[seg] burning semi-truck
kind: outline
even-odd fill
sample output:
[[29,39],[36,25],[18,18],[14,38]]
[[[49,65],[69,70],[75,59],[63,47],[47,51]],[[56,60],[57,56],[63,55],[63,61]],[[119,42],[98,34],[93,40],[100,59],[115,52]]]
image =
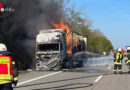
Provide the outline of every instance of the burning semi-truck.
[[67,42],[66,37],[66,30],[62,29],[52,29],[48,30],[41,30],[39,34],[37,35],[36,42],[36,68],[39,70],[60,70],[62,68],[71,68],[78,66],[82,66],[77,64],[81,64],[82,62],[80,59],[78,62],[78,60],[71,58],[73,57],[75,53],[79,52],[84,51],[86,50],[87,42],[87,38],[85,37],[72,32],[72,39],[69,40],[72,40]]
[[[75,32],[70,31],[69,27],[65,25],[64,24],[62,21],[60,26],[59,26],[56,24],[54,24],[55,28],[57,28],[58,29],[41,30],[40,31],[36,38],[36,55],[35,53],[36,59],[36,69],[39,70],[59,70],[63,68],[72,68],[82,66],[83,60],[84,59],[79,59],[75,56],[80,54],[75,54],[84,51],[84,53],[80,53],[83,55],[80,55],[84,57],[86,56],[85,51],[86,53],[87,41],[87,37],[82,35]],[[63,28],[65,29],[62,29]]]

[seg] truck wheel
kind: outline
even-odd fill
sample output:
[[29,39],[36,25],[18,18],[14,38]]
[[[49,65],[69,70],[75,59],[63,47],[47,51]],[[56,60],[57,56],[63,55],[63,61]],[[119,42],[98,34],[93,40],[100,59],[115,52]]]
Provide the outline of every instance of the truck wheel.
[[62,67],[58,66],[54,68],[54,70],[59,71],[62,69],[60,68]]
[[80,61],[79,64],[80,64],[79,67],[83,67],[83,61]]
[[65,68],[70,69],[74,68],[73,67],[73,63],[71,61],[67,61],[65,64]]

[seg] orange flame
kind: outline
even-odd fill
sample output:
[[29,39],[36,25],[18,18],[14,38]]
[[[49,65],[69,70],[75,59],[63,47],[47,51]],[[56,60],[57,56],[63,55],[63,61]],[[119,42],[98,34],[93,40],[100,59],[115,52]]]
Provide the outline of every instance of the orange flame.
[[53,21],[52,24],[56,29],[65,29],[66,31],[66,37],[67,49],[67,53],[71,55],[72,55],[72,49],[71,51],[72,47],[72,36],[70,32],[71,32],[71,31],[68,25],[64,24],[64,21],[62,20],[61,19],[60,24],[55,24]]

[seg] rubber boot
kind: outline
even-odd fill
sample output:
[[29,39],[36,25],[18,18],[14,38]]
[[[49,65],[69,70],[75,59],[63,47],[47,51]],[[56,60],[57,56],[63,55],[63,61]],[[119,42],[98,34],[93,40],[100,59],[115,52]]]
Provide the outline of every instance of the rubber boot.
[[115,72],[114,70],[114,74],[117,74],[116,70]]
[[119,71],[119,74],[123,74],[122,71]]
[[128,74],[130,74],[130,71],[128,71]]

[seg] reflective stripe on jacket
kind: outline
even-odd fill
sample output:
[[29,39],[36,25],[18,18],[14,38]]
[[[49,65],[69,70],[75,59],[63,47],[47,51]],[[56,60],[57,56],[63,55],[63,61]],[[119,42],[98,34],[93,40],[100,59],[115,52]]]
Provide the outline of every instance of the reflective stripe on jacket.
[[126,63],[130,63],[130,59],[129,61],[128,59]]
[[123,54],[119,52],[118,51],[115,55],[114,54],[115,58],[114,64],[121,65],[122,65]]
[[12,83],[11,82],[13,81],[4,80],[0,80],[0,84]]
[[10,56],[6,56],[0,55],[0,84],[3,84],[7,82],[11,82],[13,79],[13,72],[12,65],[12,61]]
[[126,53],[125,56],[125,61],[126,63],[130,63],[130,53]]

